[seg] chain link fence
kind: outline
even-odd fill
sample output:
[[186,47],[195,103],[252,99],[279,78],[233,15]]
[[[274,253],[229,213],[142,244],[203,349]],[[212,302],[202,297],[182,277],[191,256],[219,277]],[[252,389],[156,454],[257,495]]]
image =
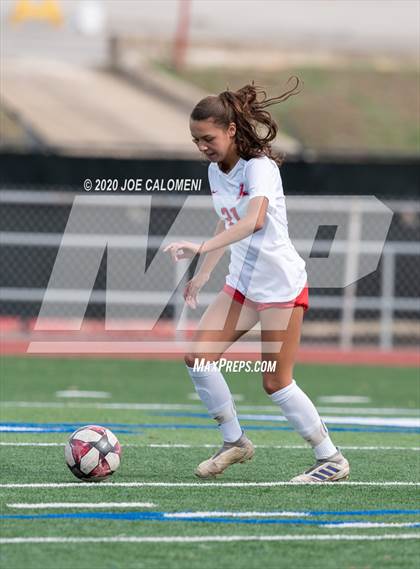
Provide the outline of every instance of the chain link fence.
[[[182,291],[186,280],[192,276],[196,263],[173,265],[168,256],[161,253],[162,243],[180,238],[199,242],[213,235],[217,219],[209,196],[192,196],[186,200],[179,195],[152,196],[82,196],[72,188],[61,188],[54,191],[31,191],[27,188],[0,190],[2,206],[1,226],[2,266],[0,286],[0,315],[34,319],[43,311],[44,316],[63,319],[79,317],[116,320],[124,323],[156,318],[194,325],[223,285],[228,269],[228,253],[222,258],[201,294],[199,307],[193,311],[184,305]],[[302,340],[304,344],[351,346],[368,345],[390,348],[417,344],[420,336],[420,243],[420,204],[405,200],[382,201],[360,197],[341,197],[287,197],[289,232],[294,245],[307,262],[310,288],[310,310],[306,313]]]

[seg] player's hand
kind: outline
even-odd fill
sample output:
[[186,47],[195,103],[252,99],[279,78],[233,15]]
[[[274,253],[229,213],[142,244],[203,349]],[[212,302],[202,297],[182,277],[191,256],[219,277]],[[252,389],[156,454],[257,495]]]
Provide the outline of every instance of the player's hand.
[[163,252],[170,252],[173,261],[176,262],[182,259],[192,258],[196,255],[201,253],[200,252],[203,244],[199,244],[187,241],[180,241],[171,243],[164,248]]
[[206,284],[209,279],[210,274],[206,273],[198,273],[194,278],[187,282],[184,291],[183,295],[187,305],[193,309],[197,308],[198,302],[198,294],[201,288]]

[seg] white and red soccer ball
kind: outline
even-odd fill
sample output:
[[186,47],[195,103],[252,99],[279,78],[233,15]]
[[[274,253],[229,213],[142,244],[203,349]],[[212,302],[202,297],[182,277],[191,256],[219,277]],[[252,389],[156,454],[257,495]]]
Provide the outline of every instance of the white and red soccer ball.
[[121,454],[122,450],[118,440],[114,434],[108,429],[102,426],[88,425],[77,429],[70,437],[65,447],[65,459],[69,468],[76,477],[86,481],[100,481],[105,479],[114,473],[120,467]]

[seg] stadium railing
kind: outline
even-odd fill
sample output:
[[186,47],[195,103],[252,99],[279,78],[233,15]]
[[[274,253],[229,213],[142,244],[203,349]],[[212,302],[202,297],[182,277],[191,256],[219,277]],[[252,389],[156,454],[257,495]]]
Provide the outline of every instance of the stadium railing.
[[[338,224],[346,218],[346,235],[334,239],[334,253],[342,258],[335,269],[342,273],[338,280],[347,277],[352,282],[363,258],[374,257],[381,252],[377,270],[347,286],[313,286],[310,295],[311,308],[305,320],[303,342],[309,344],[334,344],[344,349],[360,344],[376,345],[385,350],[402,345],[411,345],[419,339],[418,265],[419,241],[411,229],[418,224],[420,205],[413,201],[395,200],[383,202],[393,213],[391,228],[384,243],[382,226],[375,229],[375,204],[369,213],[369,204],[361,197],[307,197],[287,197],[290,234],[295,247],[310,265],[315,246],[317,258],[326,259],[332,246],[332,239],[315,239],[311,227],[333,223],[335,216]],[[1,235],[3,264],[7,269],[1,280],[0,295],[1,315],[27,319],[37,317],[74,199],[81,193],[70,191],[26,191],[22,189],[5,189],[0,191],[5,216]],[[149,236],[136,234],[135,209],[122,195],[121,207],[128,221],[125,228],[108,225],[108,231],[121,250],[137,248],[154,252],[158,250],[177,211],[183,206],[194,210],[188,230],[182,235],[172,235],[171,239],[197,240],[211,235],[216,221],[210,197],[197,196],[185,204],[179,195],[153,196],[154,218]],[[148,318],[152,305],[161,305],[178,283],[185,283],[190,274],[184,275],[186,263],[178,263],[163,273],[150,289],[130,290],[130,285],[124,290],[113,290],[113,302],[120,303],[127,318]],[[200,308],[192,312],[184,303],[180,286],[162,316],[179,324],[173,328],[177,338],[184,336],[186,329],[193,325],[221,288],[227,269],[226,255],[216,269],[212,280],[200,295]],[[104,319],[106,299],[106,260],[90,296],[87,318]],[[86,290],[75,289],[70,282],[68,287],[56,290],[55,299],[63,318],[72,316],[71,306],[86,295]],[[83,264],[86,250],[101,246],[102,240],[90,230],[86,233],[71,234],[72,247],[79,251],[79,262]],[[323,271],[322,262],[309,270],[309,282],[317,284]],[[121,217],[117,216],[114,222],[120,224]],[[135,206],[141,209],[141,200]]]

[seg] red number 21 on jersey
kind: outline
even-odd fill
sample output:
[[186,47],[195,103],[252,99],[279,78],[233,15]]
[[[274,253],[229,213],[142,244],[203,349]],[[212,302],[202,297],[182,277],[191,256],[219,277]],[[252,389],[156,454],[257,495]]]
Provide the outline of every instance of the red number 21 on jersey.
[[224,207],[222,208],[221,209],[221,213],[224,217],[228,224],[230,226],[234,225],[234,217],[239,222],[240,218],[237,211],[235,207],[228,209]]

